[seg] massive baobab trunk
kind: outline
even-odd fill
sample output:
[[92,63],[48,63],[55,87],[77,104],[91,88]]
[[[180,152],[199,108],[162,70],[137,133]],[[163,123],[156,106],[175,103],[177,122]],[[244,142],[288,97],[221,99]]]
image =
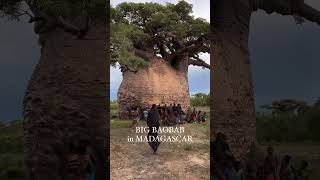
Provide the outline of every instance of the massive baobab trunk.
[[80,39],[72,34],[57,28],[49,32],[39,34],[39,39],[41,47],[41,58],[29,82],[24,102],[23,123],[24,127],[25,141],[26,161],[30,179],[35,180],[60,180],[64,179],[77,180],[87,172],[83,169],[81,160],[86,160],[85,155],[89,155],[95,157],[96,161],[95,166],[96,170],[95,174],[95,178],[101,180],[107,179],[107,145],[106,141],[107,131],[108,96],[109,82],[107,78],[108,69],[106,49],[107,25],[104,23],[92,23],[91,27],[86,36]]
[[184,109],[190,106],[190,102],[188,80],[188,58],[186,55],[185,59],[181,60],[178,67],[160,58],[155,57],[149,60],[150,66],[144,69],[140,70],[136,72],[127,71],[123,72],[123,80],[120,86],[118,93],[118,100],[120,112],[120,116],[123,120],[128,118],[128,110],[132,107],[137,105],[143,107],[153,104],[181,104]]
[[[111,54],[113,65],[118,62],[123,73],[123,79],[118,94],[118,101],[120,108],[120,118],[125,119],[128,117],[128,110],[134,106],[142,106],[154,104],[181,104],[185,110],[189,105],[188,70],[190,64],[207,68],[211,66],[199,57],[200,53],[205,53],[209,52],[209,45],[208,41],[209,25],[204,19],[191,17],[192,9],[192,5],[184,1],[180,1],[176,4],[164,5],[157,4],[141,3],[138,6],[133,3],[119,4],[114,10],[111,17],[112,21],[111,27],[112,31],[111,36]],[[149,67],[145,67],[146,62],[149,62]],[[124,18],[126,23],[122,22]]]
[[226,134],[232,150],[238,158],[248,152],[251,144],[255,142],[256,136],[254,98],[250,67],[248,44],[249,27],[251,11],[249,4],[241,3],[236,3],[229,1],[219,1],[213,4],[213,22],[212,24],[214,49],[213,54],[212,87],[213,85],[213,108],[212,121],[214,128],[214,133],[221,132]]

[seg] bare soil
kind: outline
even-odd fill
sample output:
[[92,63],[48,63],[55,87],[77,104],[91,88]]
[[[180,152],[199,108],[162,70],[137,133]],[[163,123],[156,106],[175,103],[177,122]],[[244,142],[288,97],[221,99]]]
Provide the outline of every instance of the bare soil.
[[[132,136],[136,135],[134,131],[129,128],[131,122],[121,122],[120,126],[117,120],[111,121],[111,179],[122,180],[129,180],[138,179],[147,180],[151,179],[160,180],[169,180],[190,179],[194,180],[209,179],[210,164],[209,149],[209,123],[201,124],[186,124],[182,125],[185,129],[185,133],[182,135],[191,135],[193,140],[191,143],[185,142],[178,143],[176,142],[162,142],[159,147],[157,156],[153,154],[151,149],[147,143],[143,142],[128,142],[128,136]],[[140,122],[138,126],[145,126],[145,123]]]

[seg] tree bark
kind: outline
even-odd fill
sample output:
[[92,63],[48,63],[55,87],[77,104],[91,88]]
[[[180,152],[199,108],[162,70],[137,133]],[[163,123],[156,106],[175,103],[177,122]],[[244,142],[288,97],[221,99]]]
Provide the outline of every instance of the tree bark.
[[212,110],[211,122],[213,123],[214,130],[212,133],[222,132],[226,135],[230,144],[232,150],[237,158],[241,158],[249,151],[250,147],[256,140],[256,119],[255,115],[254,96],[251,75],[249,56],[248,44],[249,28],[251,12],[250,4],[246,4],[245,1],[235,1],[231,0],[223,1],[216,1],[213,5],[213,17],[212,24],[213,50],[212,57],[213,68],[211,72],[211,81],[213,89]]
[[148,68],[140,70],[136,73],[128,71],[123,73],[123,81],[122,81],[118,91],[118,99],[120,114],[120,119],[128,119],[128,109],[134,106],[139,106],[143,107],[152,105],[153,104],[181,104],[184,110],[185,109],[190,106],[188,79],[188,55],[179,57],[170,63],[160,58],[156,57],[149,59],[150,65]]
[[82,40],[76,37],[59,29],[40,35],[39,40],[41,46],[41,58],[29,82],[24,101],[23,123],[25,138],[25,146],[26,162],[30,179],[35,180],[77,180],[85,175],[84,171],[79,167],[74,171],[70,171],[70,162],[68,162],[69,156],[78,155],[82,155],[72,149],[72,145],[78,145],[86,141],[90,141],[86,145],[85,149],[92,149],[92,152],[85,152],[96,158],[95,169],[95,179],[104,180],[107,178],[107,152],[109,148],[106,142],[108,129],[107,124],[108,110],[108,92],[109,86],[107,57],[109,57],[106,50],[107,25],[103,23],[93,23],[87,35]]

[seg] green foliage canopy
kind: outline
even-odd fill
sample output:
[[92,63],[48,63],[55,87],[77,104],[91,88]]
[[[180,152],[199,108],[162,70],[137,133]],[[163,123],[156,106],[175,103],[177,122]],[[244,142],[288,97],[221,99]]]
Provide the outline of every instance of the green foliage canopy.
[[117,61],[122,67],[135,69],[147,66],[148,55],[161,55],[164,60],[170,61],[175,57],[180,55],[183,53],[188,53],[190,57],[200,61],[198,54],[201,53],[209,52],[209,44],[207,41],[207,35],[209,31],[209,23],[205,20],[201,18],[195,18],[191,15],[192,11],[192,5],[184,1],[181,1],[176,4],[168,3],[165,5],[154,3],[123,3],[111,8],[111,53],[112,65],[116,65]]

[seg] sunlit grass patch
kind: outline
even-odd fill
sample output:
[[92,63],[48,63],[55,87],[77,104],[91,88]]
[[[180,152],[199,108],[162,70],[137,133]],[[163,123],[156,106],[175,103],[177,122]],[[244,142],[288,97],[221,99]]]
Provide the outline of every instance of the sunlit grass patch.
[[[132,121],[130,120],[125,120],[115,119],[111,119],[110,123],[110,127],[113,128],[130,128],[132,123]],[[138,121],[137,126],[147,125],[146,124],[146,122],[142,121]]]

